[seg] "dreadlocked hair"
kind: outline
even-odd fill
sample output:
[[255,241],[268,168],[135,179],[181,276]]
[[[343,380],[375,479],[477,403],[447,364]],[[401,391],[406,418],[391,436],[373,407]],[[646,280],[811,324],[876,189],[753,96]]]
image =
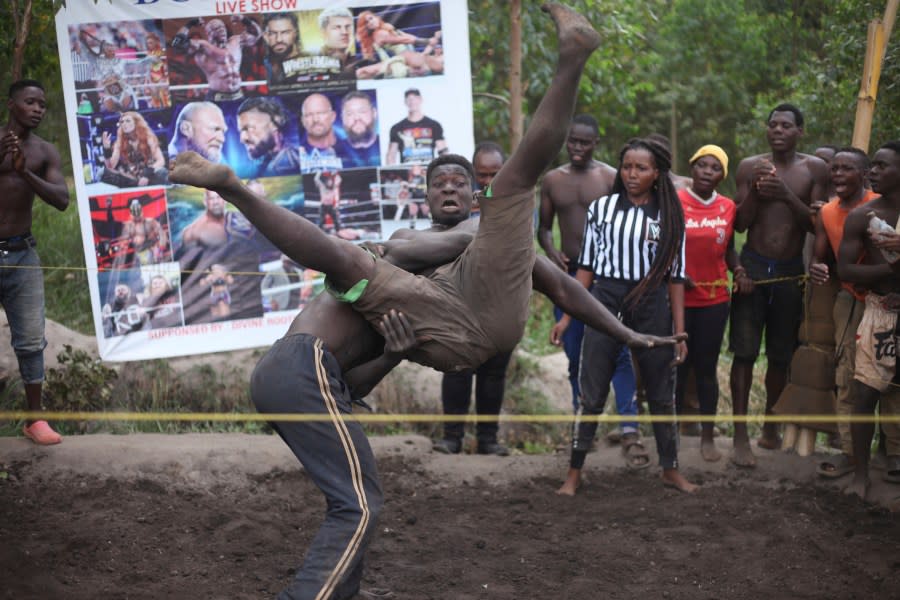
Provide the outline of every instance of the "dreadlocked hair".
[[625,296],[625,303],[633,309],[648,290],[654,289],[661,284],[679,253],[685,229],[683,210],[670,176],[671,162],[671,154],[668,147],[655,139],[647,138],[631,138],[619,153],[619,163],[612,192],[619,194],[620,202],[627,194],[621,176],[621,167],[625,154],[631,150],[643,149],[650,153],[659,172],[657,180],[653,185],[652,192],[659,206],[660,236],[657,250],[647,275]]

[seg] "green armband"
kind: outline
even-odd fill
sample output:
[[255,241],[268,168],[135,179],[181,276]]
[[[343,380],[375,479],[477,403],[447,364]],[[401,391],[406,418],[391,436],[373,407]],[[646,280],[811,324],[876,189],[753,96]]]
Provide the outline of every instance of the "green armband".
[[370,280],[366,279],[362,279],[345,292],[339,292],[333,287],[326,277],[324,284],[327,291],[330,294],[338,301],[353,304],[362,296]]

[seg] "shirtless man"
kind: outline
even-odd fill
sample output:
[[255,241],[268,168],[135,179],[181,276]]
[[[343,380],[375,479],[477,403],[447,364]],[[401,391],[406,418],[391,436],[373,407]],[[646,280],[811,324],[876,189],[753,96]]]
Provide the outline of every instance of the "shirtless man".
[[[589,205],[595,199],[608,194],[612,187],[616,172],[614,168],[593,158],[593,153],[599,140],[599,130],[596,120],[588,115],[578,115],[572,120],[565,145],[570,162],[547,173],[542,180],[538,233],[538,240],[543,250],[553,263],[573,276],[576,270],[575,263],[580,251],[586,213]],[[583,326],[580,322],[573,322],[560,341],[569,360],[569,380],[571,385],[573,406],[577,406],[579,393],[578,374]],[[553,234],[553,222],[558,216],[561,248],[554,247]],[[558,309],[554,308],[557,322],[562,316]]]
[[325,223],[325,219],[327,215],[331,216],[333,227],[335,233],[341,229],[340,215],[339,208],[340,202],[341,178],[338,173],[329,174],[324,177],[321,171],[317,171],[314,180],[320,195],[319,226],[323,231],[326,230]]
[[[861,285],[869,290],[865,302],[865,310],[856,335],[857,341],[854,379],[851,390],[853,414],[870,416],[872,420],[850,423],[855,463],[854,478],[845,491],[865,499],[869,483],[869,457],[874,428],[874,413],[877,405],[882,415],[900,415],[900,378],[897,373],[898,313],[900,309],[900,253],[900,232],[875,232],[869,227],[872,213],[894,229],[900,217],[900,139],[885,144],[875,153],[869,173],[869,180],[874,191],[882,196],[852,210],[846,220],[838,257],[838,275],[841,280]],[[900,483],[900,422],[882,422],[887,444],[887,464],[884,477],[887,482]]]
[[[812,230],[812,204],[824,202],[829,179],[826,165],[820,158],[797,152],[796,147],[803,133],[803,115],[794,105],[782,104],[772,109],[767,121],[767,139],[772,152],[743,159],[737,170],[736,215],[735,230],[748,233],[741,255],[741,263],[752,281],[788,277],[787,281],[761,286],[750,286],[748,292],[735,294],[732,299],[730,329],[730,346],[734,356],[731,372],[731,390],[735,415],[746,415],[754,365],[765,329],[768,366],[765,379],[766,393],[766,415],[770,413],[786,384],[787,370],[797,343],[797,336],[802,310],[802,278],[804,271],[802,252],[806,233]],[[738,466],[754,467],[756,462],[750,446],[746,423],[735,422],[733,462]],[[761,448],[778,449],[781,443],[776,424],[766,423],[758,443]]]
[[206,210],[183,230],[182,239],[182,244],[197,243],[206,247],[213,247],[227,243],[225,200],[217,193],[211,190],[206,190],[204,194],[204,205]]
[[[860,149],[850,147],[840,149],[829,159],[832,185],[838,195],[820,209],[816,220],[812,258],[809,269],[810,280],[817,285],[824,285],[837,276],[836,261],[844,231],[844,225],[849,214],[854,208],[873,199],[877,194],[866,188],[866,180],[870,162],[867,154]],[[865,290],[858,289],[850,282],[840,281],[841,287],[834,300],[833,315],[835,334],[835,379],[837,398],[836,414],[844,417],[852,413],[853,405],[851,390],[855,367],[856,334],[865,306]],[[842,452],[824,459],[817,470],[821,476],[831,478],[839,477],[854,469],[853,448],[849,422],[839,421],[837,425],[838,433],[838,447]]]
[[[238,99],[242,97],[240,68],[243,54],[243,48],[255,45],[262,35],[262,31],[258,23],[249,16],[231,15],[232,26],[243,25],[243,30],[240,34],[230,35],[224,22],[220,19],[212,19],[204,23],[202,19],[192,19],[185,24],[172,40],[172,47],[177,51],[183,51],[193,56],[195,62],[204,73],[208,84],[207,99],[216,101]],[[190,38],[191,28],[202,25],[207,39]]]
[[145,217],[143,213],[143,208],[138,198],[133,198],[129,204],[130,218],[123,226],[121,237],[127,240],[132,251],[130,264],[127,266],[137,266],[154,264],[159,262],[168,243],[165,231],[156,219]]
[[[44,286],[35,240],[30,232],[35,195],[62,212],[69,204],[68,190],[61,169],[60,154],[51,144],[37,136],[33,131],[42,121],[47,109],[44,87],[35,80],[20,80],[10,85],[7,106],[9,117],[0,140],[0,183],[5,199],[0,206],[0,303],[6,313],[10,328],[11,341],[24,385],[28,411],[35,412],[42,410],[41,401],[42,383],[44,379]],[[24,435],[38,444],[57,444],[62,439],[45,420],[28,420],[23,430]]]
[[[599,129],[596,119],[583,113],[572,120],[565,145],[570,162],[547,173],[542,182],[538,240],[548,257],[559,267],[573,277],[577,269],[576,263],[581,247],[587,209],[592,201],[610,193],[616,174],[615,168],[592,157],[599,140]],[[568,369],[572,395],[573,410],[578,411],[580,393],[579,372],[584,325],[574,319],[560,337],[555,327],[551,332],[551,342],[562,346],[569,361]],[[617,412],[621,415],[637,415],[637,406],[635,400],[636,383],[629,350],[625,346],[617,360],[613,381]],[[637,423],[620,423],[622,435],[630,435],[628,442],[637,438]],[[553,220],[558,217],[561,249],[553,246]],[[558,323],[564,312],[554,306],[554,317]],[[634,457],[635,461],[641,462],[646,459]]]

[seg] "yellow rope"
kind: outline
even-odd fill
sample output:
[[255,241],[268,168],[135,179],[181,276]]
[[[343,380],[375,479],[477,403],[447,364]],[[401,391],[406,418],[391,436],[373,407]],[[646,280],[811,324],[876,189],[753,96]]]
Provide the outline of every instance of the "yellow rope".
[[[107,421],[242,422],[276,421],[281,422],[317,422],[330,420],[332,415],[317,413],[295,413],[273,414],[243,413],[196,413],[97,411],[0,411],[0,420]],[[732,421],[738,423],[754,423],[759,422],[800,424],[809,423],[865,423],[869,422],[900,423],[900,415],[856,415],[838,416],[833,414],[805,415],[644,415],[629,416],[600,414],[596,415],[582,415],[577,418],[583,422],[613,423],[630,422],[648,423],[659,422],[709,422]],[[446,422],[498,422],[535,423],[571,423],[576,415],[566,414],[538,415],[520,414],[486,415],[402,414],[372,413],[361,411],[345,417],[362,422],[382,423],[409,422],[427,423]]]
[[[694,286],[698,288],[709,288],[709,294],[710,298],[715,297],[715,292],[717,288],[724,287],[728,287],[731,282],[727,279],[719,279],[711,281],[694,282]],[[798,280],[806,280],[810,277],[806,274],[789,276],[768,279],[752,280],[755,286],[763,285],[767,285],[789,281]]]
[[[30,269],[53,270],[65,270],[79,272],[107,272],[120,271],[121,269],[90,267],[60,266],[52,266],[42,265],[38,266],[28,265],[6,265],[0,266],[0,270],[5,269]],[[766,279],[753,280],[754,285],[766,285],[795,280],[804,280],[808,279],[808,275],[804,274],[802,275],[790,276]],[[731,283],[727,278],[706,282],[694,282],[695,287],[711,287],[709,288],[724,287]],[[228,271],[228,274],[235,275],[250,275],[265,276],[266,273],[255,271]],[[181,269],[181,273],[207,272],[208,271],[187,270]]]
[[[98,272],[96,273],[107,272],[122,271],[122,269],[83,267],[61,266],[50,266],[42,265],[38,266],[30,265],[0,265],[0,272],[4,269],[36,269],[54,271]],[[248,272],[242,271],[228,271],[227,274],[236,275],[264,276],[269,273],[257,271]],[[201,270],[179,269],[180,274],[203,273],[207,273],[209,270]],[[145,267],[148,271],[152,270],[152,264]],[[160,268],[159,271],[164,271]]]

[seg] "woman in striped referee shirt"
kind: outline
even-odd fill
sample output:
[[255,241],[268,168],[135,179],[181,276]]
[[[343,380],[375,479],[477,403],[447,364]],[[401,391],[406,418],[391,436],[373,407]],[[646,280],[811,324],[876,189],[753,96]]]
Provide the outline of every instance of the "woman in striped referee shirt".
[[[611,194],[597,199],[589,206],[576,278],[602,303],[628,326],[642,333],[669,335],[684,332],[684,216],[670,176],[671,159],[669,150],[654,140],[638,138],[629,141],[620,153],[618,170]],[[604,333],[586,326],[582,345],[580,405],[574,426],[570,465],[566,479],[558,493],[572,496],[580,485],[582,468],[599,424],[595,420],[581,418],[602,414],[621,342]],[[672,418],[674,414],[675,366],[686,360],[687,346],[683,341],[674,347],[659,347],[632,350],[641,371],[651,414]],[[664,484],[686,492],[693,492],[697,488],[678,471],[676,422],[669,420],[653,424]]]

